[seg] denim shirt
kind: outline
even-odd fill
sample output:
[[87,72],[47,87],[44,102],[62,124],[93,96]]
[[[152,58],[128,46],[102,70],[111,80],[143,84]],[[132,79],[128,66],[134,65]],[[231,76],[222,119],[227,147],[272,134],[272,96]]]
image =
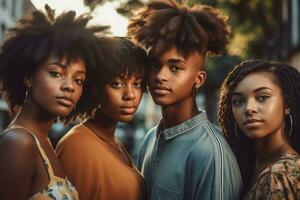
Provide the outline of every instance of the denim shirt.
[[146,181],[148,199],[153,200],[233,200],[238,199],[242,189],[242,181],[239,168],[236,160],[229,146],[218,129],[209,122],[204,111],[190,119],[173,127],[163,130],[159,128],[161,123],[156,127],[149,131],[144,140],[137,160],[137,166],[144,176]]

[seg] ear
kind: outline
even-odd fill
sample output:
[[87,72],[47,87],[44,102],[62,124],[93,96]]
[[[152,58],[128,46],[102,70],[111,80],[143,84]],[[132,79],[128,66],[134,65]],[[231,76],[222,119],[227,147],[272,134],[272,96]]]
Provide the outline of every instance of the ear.
[[26,76],[23,80],[24,84],[28,87],[31,87],[32,85],[32,77],[30,76]]
[[205,71],[201,71],[203,70],[199,71],[198,70],[197,75],[195,79],[194,85],[196,89],[198,89],[203,85],[205,81],[207,76]]

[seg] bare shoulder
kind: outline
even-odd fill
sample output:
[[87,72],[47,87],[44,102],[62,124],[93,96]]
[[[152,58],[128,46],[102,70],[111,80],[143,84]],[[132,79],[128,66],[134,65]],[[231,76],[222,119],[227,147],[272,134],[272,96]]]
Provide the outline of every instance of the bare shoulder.
[[17,129],[12,129],[5,132],[6,133],[1,133],[0,140],[0,152],[1,157],[5,154],[9,154],[10,156],[14,156],[14,153],[15,154],[19,155],[16,157],[26,156],[26,155],[31,157],[32,158],[37,153],[37,149],[35,140],[33,136],[25,130],[23,129],[15,128]]

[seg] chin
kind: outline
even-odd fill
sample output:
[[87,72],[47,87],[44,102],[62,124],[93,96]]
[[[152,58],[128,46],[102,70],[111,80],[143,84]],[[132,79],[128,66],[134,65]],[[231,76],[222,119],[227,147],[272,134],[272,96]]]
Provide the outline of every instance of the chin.
[[157,105],[163,106],[167,106],[170,105],[170,101],[169,103],[166,99],[160,98],[153,98],[154,103]]
[[257,132],[249,132],[245,134],[247,135],[246,136],[251,139],[254,140],[260,139],[264,137],[265,136]]
[[58,109],[53,112],[52,112],[55,116],[64,117],[68,116],[72,111],[72,109],[68,108],[64,108],[66,109]]
[[133,115],[128,115],[126,116],[125,114],[124,116],[120,116],[118,120],[119,122],[128,123],[132,121],[134,117]]

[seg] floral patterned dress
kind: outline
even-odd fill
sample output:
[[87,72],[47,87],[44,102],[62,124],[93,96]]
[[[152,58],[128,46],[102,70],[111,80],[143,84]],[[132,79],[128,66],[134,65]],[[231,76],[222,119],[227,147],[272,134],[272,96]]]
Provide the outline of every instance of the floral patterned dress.
[[18,125],[14,125],[8,129],[6,129],[3,133],[9,130],[14,129],[24,129],[34,137],[36,144],[43,159],[45,167],[46,167],[49,177],[50,180],[47,186],[41,191],[30,197],[29,200],[77,200],[79,199],[78,194],[76,189],[72,184],[67,178],[67,177],[63,178],[55,176],[51,165],[40,143],[35,135],[30,131],[24,127]]
[[243,199],[244,200],[300,200],[300,156],[297,154],[287,154],[282,156],[280,160],[266,168],[258,177],[256,181],[253,186]]

